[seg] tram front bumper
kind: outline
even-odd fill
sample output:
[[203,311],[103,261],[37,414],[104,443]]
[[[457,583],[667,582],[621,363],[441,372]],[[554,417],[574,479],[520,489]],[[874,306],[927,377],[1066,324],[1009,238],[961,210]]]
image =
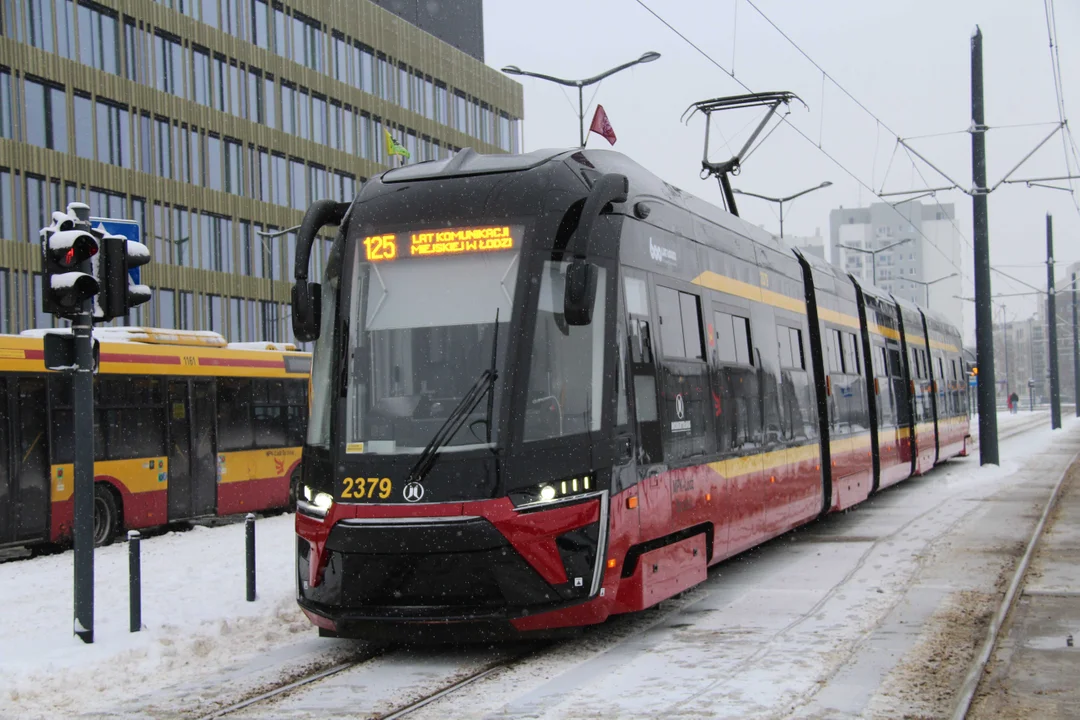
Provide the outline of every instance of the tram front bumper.
[[[516,634],[520,619],[587,603],[598,594],[606,529],[601,497],[583,502],[541,511],[518,513],[508,499],[426,506],[388,506],[334,505],[324,519],[297,514],[297,563],[299,604],[317,625],[345,636],[401,635],[409,628],[431,630],[434,625],[453,626],[484,638]],[[528,622],[530,631],[545,629],[534,622]]]

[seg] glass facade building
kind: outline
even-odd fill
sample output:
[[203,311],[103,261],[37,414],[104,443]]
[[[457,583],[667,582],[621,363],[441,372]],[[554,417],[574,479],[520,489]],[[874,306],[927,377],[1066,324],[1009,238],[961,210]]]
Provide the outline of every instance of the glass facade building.
[[[369,0],[335,0],[296,7],[268,0],[0,0],[0,334],[53,325],[52,317],[41,312],[38,233],[52,211],[76,200],[89,203],[92,215],[136,219],[153,257],[142,278],[156,293],[131,316],[131,324],[221,332],[231,341],[292,341],[289,307],[295,234],[267,237],[259,234],[298,225],[307,206],[318,198],[349,199],[365,179],[388,167],[384,128],[412,153],[411,163],[447,157],[465,146],[487,153],[520,151],[522,87],[479,61]],[[316,243],[312,266],[319,275],[328,244]]]

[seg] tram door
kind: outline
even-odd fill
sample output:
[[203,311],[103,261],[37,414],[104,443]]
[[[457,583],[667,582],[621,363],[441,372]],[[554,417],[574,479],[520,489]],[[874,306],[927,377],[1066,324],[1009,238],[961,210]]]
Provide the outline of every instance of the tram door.
[[625,269],[624,283],[630,352],[630,380],[627,387],[633,392],[637,437],[638,494],[641,507],[639,516],[641,537],[646,540],[665,534],[671,520],[671,501],[666,479],[663,474],[667,467],[663,463],[663,439],[658,397],[659,381],[656,364],[655,324],[651,314],[647,281],[643,273]]
[[48,454],[46,409],[47,405],[46,383],[43,378],[29,377],[0,378],[0,544],[48,539],[50,469]]

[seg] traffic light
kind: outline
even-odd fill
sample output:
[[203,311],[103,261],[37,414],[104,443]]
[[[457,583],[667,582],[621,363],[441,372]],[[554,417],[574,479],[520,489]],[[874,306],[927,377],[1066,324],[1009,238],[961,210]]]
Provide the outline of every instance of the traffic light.
[[74,225],[69,219],[45,229],[41,234],[42,260],[42,311],[64,317],[73,317],[81,311],[83,302],[99,292],[99,281],[89,272],[88,262],[99,252],[98,242],[92,234],[81,230],[71,229]]
[[152,292],[148,286],[133,283],[128,271],[148,263],[150,259],[150,253],[145,245],[127,239],[121,236],[107,234],[102,237],[102,252],[97,263],[98,275],[101,291],[98,297],[98,310],[93,319],[106,321],[127,315],[131,308],[146,302],[151,298]]

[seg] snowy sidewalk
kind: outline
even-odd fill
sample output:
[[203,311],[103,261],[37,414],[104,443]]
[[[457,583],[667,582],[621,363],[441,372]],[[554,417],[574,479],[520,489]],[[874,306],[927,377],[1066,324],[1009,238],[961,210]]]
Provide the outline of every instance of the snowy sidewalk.
[[245,602],[245,544],[243,523],[169,533],[141,541],[143,632],[128,633],[128,599],[127,546],[120,542],[95,552],[95,644],[86,645],[72,635],[72,552],[0,564],[0,719],[68,717],[117,704],[121,699],[201,676],[242,660],[315,634],[295,603],[294,566],[295,538],[292,514],[257,520],[257,601]]

